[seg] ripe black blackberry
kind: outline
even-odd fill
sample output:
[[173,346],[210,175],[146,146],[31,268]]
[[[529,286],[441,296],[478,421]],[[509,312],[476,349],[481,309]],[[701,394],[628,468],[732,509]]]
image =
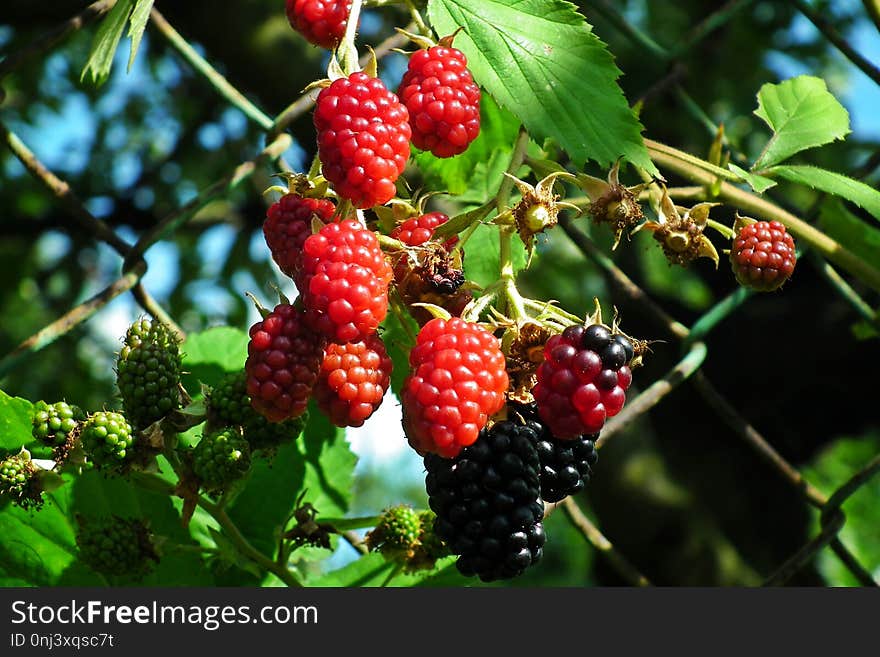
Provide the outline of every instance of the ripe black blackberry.
[[583,490],[592,475],[592,468],[598,460],[598,453],[594,445],[600,434],[585,435],[572,439],[557,439],[541,421],[535,404],[526,405],[516,404],[511,410],[523,420],[537,435],[536,446],[540,460],[541,495],[545,502],[554,503],[561,501],[567,496],[576,494]]
[[430,505],[437,515],[434,527],[437,534],[449,547],[452,553],[458,555],[457,568],[465,576],[478,576],[485,582],[516,577],[541,558],[545,539],[543,524],[544,503],[540,495],[539,459],[536,447],[537,437],[533,428],[513,421],[502,421],[481,432],[476,442],[465,448],[454,459],[445,459],[434,454],[425,456],[426,484]]

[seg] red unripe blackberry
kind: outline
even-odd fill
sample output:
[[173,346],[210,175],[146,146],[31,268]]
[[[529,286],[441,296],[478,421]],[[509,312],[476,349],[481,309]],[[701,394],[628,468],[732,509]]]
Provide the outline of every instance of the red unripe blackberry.
[[[409,246],[420,246],[432,238],[435,229],[450,219],[447,215],[441,212],[433,212],[410,218],[392,230],[390,236]],[[458,240],[456,235],[444,242],[444,247],[450,249]]]
[[405,381],[402,392],[403,426],[410,445],[420,454],[433,453],[449,458],[456,456],[462,448],[474,442],[490,417],[503,407],[509,381],[505,367],[506,361],[497,338],[479,325],[457,318],[447,320],[436,318],[422,326],[409,358],[411,372]]
[[303,244],[312,233],[312,219],[314,215],[324,223],[330,222],[336,207],[331,200],[302,197],[293,193],[288,193],[268,208],[263,228],[264,236],[273,258],[283,273],[292,278],[296,278],[300,264]]
[[376,333],[359,342],[342,344],[328,344],[313,393],[317,405],[336,426],[359,427],[378,408],[390,386],[390,377],[393,365],[382,340]]
[[532,428],[512,421],[502,421],[481,432],[478,440],[462,450],[457,457],[448,460],[431,453],[425,457],[426,487],[431,508],[437,515],[434,526],[436,533],[449,547],[452,553],[458,555],[457,568],[465,576],[477,575],[484,581],[516,577],[542,557],[545,540],[543,524],[544,504],[540,496],[539,459],[535,445],[538,438]]
[[430,151],[437,157],[446,158],[462,153],[479,134],[480,126],[480,91],[467,67],[467,59],[461,51],[451,47],[438,45],[427,49],[419,50],[412,55],[399,88],[399,96],[409,112],[413,143],[418,149]]
[[324,340],[307,326],[302,312],[289,304],[278,304],[266,318],[254,324],[249,332],[248,356],[245,365],[247,376],[247,393],[255,410],[272,422],[279,422],[300,416],[306,412],[309,398],[315,383],[323,354]]
[[731,265],[737,280],[743,286],[760,291],[772,291],[781,287],[793,272],[796,262],[795,246],[792,237],[786,230],[785,226],[779,222],[758,221],[743,226],[737,234],[730,252]]
[[346,220],[341,222],[328,224],[305,241],[303,248],[302,271],[299,282],[310,325],[329,340],[340,343],[361,341],[374,332],[387,313],[388,297],[388,286],[392,278],[392,272],[375,234],[354,220]]
[[632,360],[634,351],[631,342],[621,335],[614,335],[604,326],[595,324],[588,327],[578,326],[568,327],[562,334],[551,337],[544,346],[544,360],[536,371],[537,382],[532,391],[541,418],[555,437],[562,439],[573,439],[585,434],[597,434],[608,418],[618,414],[625,402],[625,392],[631,383],[632,376],[628,363]]
[[286,0],[286,14],[291,27],[304,36],[306,40],[315,45],[331,50],[337,46],[344,36],[352,4],[351,0]]
[[406,108],[380,79],[371,77],[361,71],[344,78],[338,79],[318,94],[313,119],[317,134],[318,153],[322,166],[322,173],[340,197],[348,199],[358,208],[367,208],[385,203],[396,195],[395,182],[404,169],[410,154],[411,129]]

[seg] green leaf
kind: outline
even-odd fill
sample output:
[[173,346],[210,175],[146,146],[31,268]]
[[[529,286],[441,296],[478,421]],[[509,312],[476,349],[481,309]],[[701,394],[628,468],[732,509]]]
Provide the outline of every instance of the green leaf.
[[128,65],[129,72],[133,64],[145,29],[155,0],[137,0],[130,18],[130,26],[128,34],[131,40],[131,47]]
[[762,193],[776,185],[778,182],[767,177],[752,173],[732,163],[728,163],[728,167],[731,171],[739,176],[752,187],[755,192]]
[[428,184],[432,189],[443,190],[455,195],[461,194],[467,189],[473,173],[478,164],[487,161],[497,152],[504,160],[509,160],[519,127],[519,121],[509,112],[501,108],[488,96],[481,98],[481,127],[479,136],[472,142],[464,153],[451,158],[437,158],[427,151],[416,152],[414,160],[425,176]]
[[641,136],[642,126],[629,106],[617,82],[620,72],[603,42],[592,33],[592,28],[572,4],[563,0],[524,0],[514,3],[504,0],[428,0],[428,14],[432,25],[440,36],[452,33],[460,27],[465,29],[455,38],[455,46],[465,53],[475,80],[487,90],[499,104],[514,114],[537,141],[550,136],[578,163],[593,160],[609,166],[621,156],[652,174],[657,174]]
[[434,569],[417,571],[413,573],[405,573],[400,570],[396,570],[396,564],[388,561],[380,553],[372,552],[359,558],[343,567],[309,580],[308,585],[320,587],[408,587],[415,586],[434,576],[440,571],[454,563],[456,557],[446,557],[438,561]]
[[419,330],[418,325],[405,310],[401,318],[392,310],[390,310],[382,324],[381,335],[387,351],[393,362],[393,368],[391,378],[391,390],[398,394],[403,385],[404,380],[409,372],[409,354]]
[[[842,509],[846,516],[846,523],[838,536],[864,567],[876,577],[880,572],[880,534],[877,530],[877,501],[880,497],[880,475],[875,475],[843,503]],[[810,466],[804,471],[805,477],[824,493],[829,495],[880,452],[880,435],[876,431],[865,436],[839,439],[820,452]],[[855,586],[859,583],[848,570],[830,550],[822,550],[818,556],[818,567],[830,586]],[[814,512],[814,531],[819,532],[818,512]]]
[[22,446],[26,446],[35,440],[32,435],[32,420],[33,406],[30,401],[16,397],[12,397],[0,390],[0,458],[4,451],[8,453],[18,452]]
[[310,503],[325,517],[341,517],[347,510],[351,496],[354,467],[358,458],[350,451],[343,430],[330,424],[326,417],[312,405],[309,412],[309,418],[303,436],[281,447],[271,462],[261,457],[256,458],[245,486],[229,507],[229,515],[249,541],[258,549],[270,555],[276,551],[279,530],[294,509],[296,499],[302,491],[307,491],[302,501]]
[[[72,567],[76,559],[75,531],[69,515],[70,489],[65,487],[46,495],[47,501],[39,511],[27,511],[7,503],[4,509],[0,504],[0,586],[48,586],[57,584],[65,571]],[[93,579],[92,585],[100,583]]]
[[820,78],[803,75],[785,81],[779,84],[764,84],[758,94],[758,107],[754,113],[768,124],[774,133],[752,168],[758,170],[776,164],[801,151],[841,139],[850,132],[848,112],[827,89],[825,82]]
[[183,356],[183,368],[186,373],[182,378],[184,385],[192,394],[199,390],[199,382],[211,386],[216,385],[225,374],[243,369],[247,354],[248,335],[241,330],[229,327],[215,327],[202,332],[189,334],[182,346]]
[[819,222],[821,228],[827,235],[863,259],[868,262],[880,262],[880,229],[862,220],[849,211],[839,199],[832,198],[823,203],[820,213]]
[[81,74],[81,80],[85,79],[87,74],[91,73],[92,82],[98,86],[104,83],[109,76],[116,50],[125,27],[126,22],[131,14],[135,0],[119,0],[108,13],[97,30],[92,46],[88,60]]
[[842,198],[851,202],[864,209],[880,221],[880,192],[866,184],[848,177],[842,174],[812,166],[798,165],[786,165],[770,168],[767,173],[783,178],[791,182],[807,186]]
[[[500,255],[499,228],[494,225],[479,225],[464,247],[464,270],[468,279],[485,288],[498,279],[500,270]],[[511,254],[515,273],[521,270],[526,266],[528,258],[524,243],[515,235],[511,245]],[[535,253],[533,260],[538,257]]]

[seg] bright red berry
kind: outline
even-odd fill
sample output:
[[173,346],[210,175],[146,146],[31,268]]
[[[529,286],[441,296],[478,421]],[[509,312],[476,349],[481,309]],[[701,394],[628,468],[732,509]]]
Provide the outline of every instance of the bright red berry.
[[367,208],[385,203],[395,196],[396,191],[395,182],[404,169],[410,153],[409,141],[411,132],[406,108],[380,79],[371,77],[361,71],[344,78],[338,79],[318,94],[313,120],[317,133],[318,152],[322,165],[322,172],[340,197],[351,200],[357,208]]
[[424,325],[410,354],[411,373],[405,380],[402,393],[403,425],[410,444],[419,454],[434,453],[446,458],[455,457],[463,447],[473,444],[490,417],[503,407],[509,382],[506,370],[506,361],[497,338],[479,325],[457,318],[446,320],[435,318]]
[[364,341],[344,344],[328,344],[313,394],[318,406],[336,426],[359,427],[379,407],[386,392],[390,386],[390,377],[393,365],[382,340],[377,334],[373,334]]
[[[441,212],[432,212],[407,219],[390,233],[391,238],[397,239],[409,246],[419,246],[430,240],[436,228],[447,221],[449,217]],[[452,248],[458,240],[456,235],[444,242],[444,246],[448,249]]]
[[303,312],[288,304],[278,304],[270,314],[250,328],[250,338],[245,369],[247,376],[247,393],[255,410],[272,422],[279,422],[300,416],[306,411],[308,400],[315,384],[323,355],[324,339],[308,328]]
[[628,365],[634,354],[633,346],[624,336],[612,334],[605,326],[595,324],[588,327],[574,326],[567,328],[562,334],[551,337],[544,347],[544,359],[537,371],[537,382],[532,391],[541,418],[556,438],[571,439],[587,434],[597,434],[608,418],[618,414],[625,402],[625,392],[632,382],[632,374]]
[[313,216],[326,223],[331,220],[335,210],[333,202],[327,199],[306,198],[293,193],[288,193],[268,208],[263,228],[264,236],[273,258],[283,273],[292,278],[296,278],[300,263],[303,244],[312,233],[312,220]]
[[409,112],[412,129],[412,142],[417,148],[429,151],[442,158],[461,154],[480,133],[480,91],[467,67],[467,60],[464,54],[455,48],[440,45],[413,53],[399,89],[399,96]]
[[299,283],[310,326],[331,341],[341,343],[361,341],[374,332],[386,315],[388,302],[388,286],[392,278],[392,271],[381,249],[376,235],[356,221],[351,219],[336,223],[327,224],[317,233],[307,238],[303,246],[302,273]]
[[289,23],[295,30],[303,35],[306,40],[315,45],[329,49],[335,48],[344,36],[352,4],[351,0],[286,0],[286,12]]
[[778,289],[792,275],[796,262],[796,258],[794,241],[782,223],[775,221],[770,222],[761,221],[747,224],[738,232],[730,252],[731,265],[737,280],[741,285],[760,291],[770,291]]

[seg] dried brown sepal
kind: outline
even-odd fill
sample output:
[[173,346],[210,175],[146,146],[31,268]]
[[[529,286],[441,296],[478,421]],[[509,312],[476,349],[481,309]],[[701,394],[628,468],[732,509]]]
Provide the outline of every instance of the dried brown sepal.
[[448,251],[444,245],[438,242],[430,241],[420,246],[403,249],[391,257],[396,290],[414,318],[422,326],[434,316],[423,306],[427,304],[445,309],[452,316],[459,316],[465,307],[473,298],[465,283],[465,277],[462,270],[460,250]]
[[720,204],[703,202],[689,208],[674,205],[669,196],[666,187],[662,185],[662,193],[656,209],[658,220],[643,223],[635,231],[646,229],[652,232],[655,240],[660,244],[666,257],[670,263],[684,266],[697,259],[703,257],[711,259],[718,268],[719,258],[716,248],[704,233],[711,208]]
[[543,354],[544,346],[553,333],[548,327],[536,322],[526,321],[506,331],[510,336],[509,346],[505,350],[510,386],[507,395],[510,400],[530,405],[534,400],[531,391],[537,381],[536,374],[538,368],[543,360]]
[[584,174],[577,175],[577,183],[590,199],[591,202],[587,210],[597,224],[607,223],[611,227],[615,240],[612,248],[616,249],[623,235],[639,225],[645,217],[638,199],[639,195],[646,187],[645,183],[628,187],[621,185],[619,181],[619,160],[611,168],[606,181]]

